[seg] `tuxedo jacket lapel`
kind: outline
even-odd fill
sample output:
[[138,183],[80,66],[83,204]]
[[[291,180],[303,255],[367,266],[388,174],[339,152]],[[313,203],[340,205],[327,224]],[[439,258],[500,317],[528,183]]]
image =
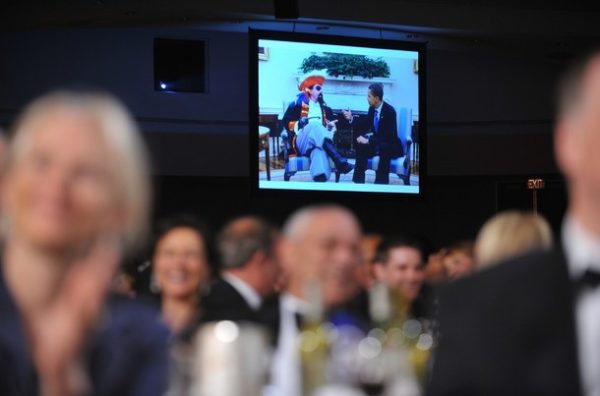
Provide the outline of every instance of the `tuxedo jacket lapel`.
[[430,395],[492,395],[515,394],[578,395],[580,390],[573,307],[573,290],[569,281],[566,263],[562,252],[554,251],[549,253],[534,253],[496,266],[449,285],[440,295],[440,340],[436,351]]

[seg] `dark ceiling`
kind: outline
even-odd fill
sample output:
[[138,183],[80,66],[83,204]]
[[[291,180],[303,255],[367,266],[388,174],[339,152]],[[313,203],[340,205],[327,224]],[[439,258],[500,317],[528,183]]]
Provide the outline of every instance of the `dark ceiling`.
[[[316,23],[341,26],[359,26],[448,37],[495,41],[501,43],[519,44],[523,46],[544,46],[547,50],[568,51],[600,40],[600,2],[557,0],[491,0],[483,1],[461,0],[431,0],[427,1],[411,0],[301,0],[299,4],[300,17],[298,23]],[[53,28],[116,26],[146,26],[150,25],[200,27],[204,24],[212,22],[242,22],[273,21],[274,5],[272,0],[249,1],[243,0],[222,0],[212,1],[192,0],[58,0],[52,1],[12,0],[4,3],[0,17],[0,30],[8,31]]]

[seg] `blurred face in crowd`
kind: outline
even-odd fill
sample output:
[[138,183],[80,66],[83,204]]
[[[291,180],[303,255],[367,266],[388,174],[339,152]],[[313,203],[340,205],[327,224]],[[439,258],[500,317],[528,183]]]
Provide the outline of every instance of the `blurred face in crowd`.
[[443,259],[446,253],[445,248],[435,253],[429,255],[424,271],[425,273],[425,281],[432,284],[437,284],[446,281],[447,276],[445,266],[444,268]]
[[156,247],[153,260],[153,270],[156,281],[161,291],[163,298],[184,299],[197,296],[202,284],[207,281],[209,274],[205,244],[202,236],[194,229],[186,227],[176,227],[167,232],[159,241]]
[[555,147],[556,155],[559,166],[567,178],[569,185],[570,210],[585,224],[592,230],[600,231],[594,220],[600,213],[600,156],[598,152],[600,148],[600,56],[596,56],[588,65],[582,81],[578,100],[569,111],[562,114],[557,125]]
[[385,263],[379,263],[375,266],[377,277],[380,281],[388,285],[388,287],[398,290],[410,301],[414,300],[418,296],[424,281],[424,268],[421,253],[416,248],[405,246],[400,247],[394,247],[389,250],[388,259]]
[[474,261],[472,257],[467,253],[463,250],[457,249],[449,252],[443,257],[442,261],[447,274],[449,278],[454,279],[460,278],[472,272],[474,268]]
[[114,234],[118,228],[120,214],[116,204],[115,172],[110,166],[110,154],[95,119],[83,111],[63,106],[59,106],[47,110],[29,122],[27,134],[13,152],[14,157],[8,167],[3,191],[4,209],[9,219],[11,233],[36,248],[60,254],[68,253],[74,249],[78,251],[89,246],[101,234]]
[[345,303],[357,293],[358,286],[355,274],[360,258],[360,231],[356,220],[349,214],[344,211],[335,209],[320,210],[304,227],[302,231],[293,240],[289,241],[286,251],[287,261],[286,270],[289,274],[291,283],[301,290],[306,280],[315,279],[322,284],[323,302],[326,308],[332,307]]
[[381,242],[382,236],[375,234],[365,235],[361,240],[361,259],[360,264],[357,269],[356,274],[359,284],[365,289],[369,289],[372,285],[374,281],[373,264],[376,251],[378,244]]

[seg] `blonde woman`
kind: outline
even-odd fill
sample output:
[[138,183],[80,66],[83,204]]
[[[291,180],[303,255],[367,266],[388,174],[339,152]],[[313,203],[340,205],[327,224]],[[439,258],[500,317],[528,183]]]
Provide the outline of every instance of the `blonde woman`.
[[539,215],[527,212],[513,211],[505,211],[494,216],[485,223],[478,234],[475,245],[475,257],[478,268],[483,268],[529,251],[540,249],[551,249],[553,242],[552,231],[547,221]]
[[130,301],[105,301],[108,288],[123,251],[139,241],[146,226],[149,198],[148,168],[142,144],[131,116],[114,98],[103,94],[56,92],[40,98],[27,107],[13,130],[3,173],[2,208],[5,244],[0,272],[0,394],[5,395],[160,395],[165,387],[166,353],[166,330],[156,323],[157,312]]

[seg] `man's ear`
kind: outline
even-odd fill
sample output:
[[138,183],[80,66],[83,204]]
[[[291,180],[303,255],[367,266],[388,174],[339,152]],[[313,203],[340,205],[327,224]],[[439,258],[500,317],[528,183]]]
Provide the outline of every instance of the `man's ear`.
[[264,250],[262,249],[258,249],[252,256],[250,259],[250,265],[258,265],[262,267],[264,265],[268,258]]

